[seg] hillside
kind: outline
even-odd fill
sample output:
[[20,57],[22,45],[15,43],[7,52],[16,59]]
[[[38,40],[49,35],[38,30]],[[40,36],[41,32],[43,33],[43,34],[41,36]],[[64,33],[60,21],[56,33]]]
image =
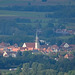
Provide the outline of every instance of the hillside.
[[[11,44],[16,43],[30,42],[34,42],[35,38],[35,31],[38,30],[40,31],[39,35],[40,39],[43,39],[49,42],[51,42],[51,44],[55,44],[55,43],[61,41],[59,40],[64,41],[74,44],[75,43],[69,42],[69,39],[73,40],[74,36],[75,35],[60,35],[55,33],[56,30],[59,29],[64,29],[73,30],[74,32],[75,28],[75,1],[73,0],[12,0],[14,1],[10,0],[0,0],[0,42],[4,41],[5,42],[10,42]],[[65,38],[66,37],[68,38]],[[54,39],[54,42],[53,41]]]

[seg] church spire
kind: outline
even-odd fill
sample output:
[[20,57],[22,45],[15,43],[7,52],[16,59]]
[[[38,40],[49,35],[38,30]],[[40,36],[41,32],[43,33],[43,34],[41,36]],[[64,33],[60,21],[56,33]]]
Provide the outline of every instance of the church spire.
[[39,49],[40,48],[39,39],[36,31],[36,36],[35,45],[35,49]]

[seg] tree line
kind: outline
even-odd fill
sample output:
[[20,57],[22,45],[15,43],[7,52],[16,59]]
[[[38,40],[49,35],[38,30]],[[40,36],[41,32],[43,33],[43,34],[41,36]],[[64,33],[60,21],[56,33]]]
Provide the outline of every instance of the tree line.
[[[33,75],[34,72],[34,75],[35,75],[39,73],[43,73],[40,75],[43,75],[45,72],[45,75],[46,75],[46,72],[50,72],[48,73],[53,72],[53,75],[55,72],[55,75],[57,75],[58,72],[64,72],[62,73],[68,72],[72,70],[75,70],[75,66],[74,68],[75,62],[75,58],[70,61],[71,60],[66,59],[62,59],[62,58],[58,61],[57,61],[53,59],[47,55],[44,55],[40,53],[41,54],[32,54],[32,52],[30,51],[26,51],[22,53],[23,52],[18,51],[17,56],[16,58],[9,57],[7,58],[0,56],[0,69],[8,69],[12,68],[19,67],[19,69],[23,68],[24,69],[20,72],[18,73],[24,73],[21,75],[26,75],[24,74],[26,71],[27,75],[29,75],[30,75],[29,72],[33,74],[31,74],[32,75]],[[28,69],[28,73],[27,72]],[[24,67],[25,66],[27,67]]]
[[[56,42],[58,46],[62,44],[63,40],[64,42],[68,42],[70,44],[75,44],[74,39],[75,41],[75,36],[73,36],[70,38],[61,39],[57,38],[60,36],[64,36],[60,34],[56,34],[55,31],[55,30],[59,28],[62,29],[66,28],[66,26],[64,25],[59,24],[61,25],[54,25],[54,23],[48,22],[49,23],[45,26],[40,24],[40,23],[34,26],[30,24],[31,25],[23,24],[17,24],[17,22],[21,22],[21,21],[26,23],[27,22],[31,22],[31,20],[29,19],[24,19],[18,18],[16,19],[12,20],[8,21],[10,20],[6,20],[4,19],[0,20],[0,42],[6,42],[12,44],[16,43],[20,45],[22,44],[20,43],[27,42],[34,42],[35,36],[36,33],[35,33],[38,28],[40,32],[41,33],[38,33],[39,38],[42,39],[46,40],[46,41],[51,43],[49,44],[56,44]],[[70,35],[66,35],[67,37]]]

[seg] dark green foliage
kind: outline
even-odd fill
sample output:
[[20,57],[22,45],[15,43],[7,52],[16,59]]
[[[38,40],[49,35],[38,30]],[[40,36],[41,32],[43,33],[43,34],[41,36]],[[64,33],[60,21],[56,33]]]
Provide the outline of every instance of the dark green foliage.
[[[11,44],[17,43],[18,44],[21,46],[21,43],[26,42],[34,42],[36,30],[38,29],[39,31],[39,35],[41,39],[44,39],[48,42],[52,42],[49,44],[56,44],[56,42],[58,46],[63,42],[61,41],[69,42],[67,43],[74,44],[74,39],[73,35],[72,38],[70,38],[66,35],[64,35],[68,37],[69,38],[64,38],[65,37],[61,34],[56,34],[55,31],[57,29],[62,29],[66,28],[65,24],[61,22],[62,23],[56,24],[55,21],[51,22],[53,21],[48,21],[46,25],[41,24],[44,23],[43,20],[38,20],[38,19],[34,21],[36,21],[36,25],[34,24],[35,23],[30,20],[32,19],[19,18],[15,18],[17,19],[6,19],[8,20],[4,19],[0,19],[0,42],[7,42]],[[59,38],[57,37],[62,36],[64,39],[60,39],[59,41]],[[66,20],[65,18],[64,22]]]
[[64,75],[64,72],[59,72],[58,75]]
[[42,2],[47,2],[47,0],[42,0]]
[[46,71],[46,75],[56,75],[57,74],[55,70],[49,69],[47,70]]
[[60,60],[60,61],[56,63],[55,68],[56,69],[59,71],[65,72],[69,72],[67,71],[71,70],[75,69],[74,66],[74,60],[73,62],[74,59],[70,61],[67,59],[62,59],[64,60]]
[[[30,6],[24,6],[26,7],[22,6],[20,6],[16,5],[18,6],[14,6],[4,7],[0,7],[0,9],[7,10],[21,11],[30,11],[43,12],[54,12],[55,10],[55,13],[53,14],[49,14],[45,16],[47,17],[51,18],[49,17],[53,18],[57,18],[62,17],[62,18],[69,17],[67,18],[74,17],[75,17],[74,12],[75,6],[73,5],[68,6],[70,5],[59,5],[47,6],[49,5],[45,6],[44,5],[40,6],[32,6],[34,5]],[[47,1],[48,0],[43,0],[43,2]],[[73,11],[68,11],[70,10],[72,10]],[[59,12],[60,13],[57,12],[58,10]],[[62,12],[66,11],[65,12],[65,13]],[[67,13],[67,14],[66,15],[66,13]],[[68,10],[68,9],[69,9],[69,10]]]
[[45,55],[40,54],[38,55],[33,54],[30,52],[26,52],[28,51],[24,52],[20,57],[20,55],[15,58],[9,57],[8,58],[0,57],[0,68],[3,69],[13,68],[19,65],[21,65],[21,66],[18,67],[16,73],[19,71],[21,72],[22,65],[24,63],[29,63],[29,68],[30,68],[34,69],[31,71],[34,71],[38,73],[40,70],[49,69],[53,69],[58,71],[58,72],[62,71],[63,72],[67,72],[71,70],[74,70],[75,69],[74,64],[75,66],[75,59],[74,61],[75,58],[70,61],[71,60],[65,59],[61,59],[58,61],[56,61],[52,59],[49,59],[51,58]]
[[[4,57],[2,57],[0,58],[0,68],[9,68],[12,67],[12,68],[23,63],[29,62],[31,65],[33,62],[38,62],[42,64],[46,64],[45,68],[49,68],[50,67],[49,65],[55,63],[56,62],[48,57],[49,57],[41,54],[40,55],[34,55],[34,54],[33,55],[31,51],[25,51],[25,52],[24,51],[22,55],[19,55],[19,52],[17,53],[18,55],[16,58],[8,57],[8,58],[4,58]],[[39,65],[42,66],[42,65]],[[47,63],[47,64],[46,63]],[[7,64],[7,65],[6,64]],[[41,69],[41,68],[40,68]]]
[[[10,58],[12,57],[7,58],[1,57],[0,60],[0,68],[2,69],[3,68],[4,69],[17,67],[17,70],[16,71],[11,73],[12,72],[7,73],[8,75],[12,74],[11,75],[15,74],[16,75],[22,74],[20,75],[67,75],[68,72],[69,75],[74,75],[74,71],[70,71],[73,70],[75,70],[75,66],[74,68],[75,62],[75,58],[72,60],[71,61],[67,59],[60,59],[60,60],[56,62],[55,60],[49,58],[48,56],[44,55],[32,55],[31,52],[24,52],[22,55],[15,58]],[[23,69],[20,68],[24,67],[23,68]],[[65,73],[66,71],[67,73]]]
[[67,41],[69,44],[73,43],[71,44],[75,44],[75,34],[73,37],[68,39]]
[[18,68],[17,66],[16,74],[20,74],[18,73],[22,72],[20,65]]
[[75,75],[75,70],[71,70],[73,71],[69,71],[68,74],[69,75]]
[[6,75],[13,75],[13,74],[9,72],[8,71]]
[[1,75],[1,71],[0,74]]
[[18,51],[16,56],[18,57],[22,56],[22,52],[20,51]]
[[49,28],[45,28],[43,31],[43,36],[47,38],[48,38],[53,35],[54,31],[53,33],[53,29]]
[[36,62],[35,61],[32,65],[32,71],[33,71],[32,75],[36,75],[38,70],[38,63]]
[[29,19],[24,19],[18,18],[17,17],[16,22],[21,23],[31,23],[31,20]]
[[25,63],[24,65],[23,63],[23,72],[22,70],[23,75],[29,75],[29,63]]
[[0,20],[0,35],[12,35],[14,33],[15,29],[14,27],[16,27],[16,25],[17,25],[15,21],[11,21],[10,19],[10,21],[8,20],[2,19],[4,20]]

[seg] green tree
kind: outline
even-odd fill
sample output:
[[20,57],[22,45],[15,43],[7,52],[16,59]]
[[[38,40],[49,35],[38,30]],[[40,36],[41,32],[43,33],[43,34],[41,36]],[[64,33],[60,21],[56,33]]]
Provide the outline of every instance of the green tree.
[[29,75],[29,63],[24,63],[23,65],[23,69],[22,74],[25,75]]
[[37,75],[38,67],[38,63],[37,62],[33,62],[32,67],[33,75]]
[[71,70],[73,71],[69,71],[68,74],[69,75],[75,75],[75,70]]
[[22,52],[20,51],[17,52],[17,57],[18,57],[22,56]]
[[41,70],[43,71],[40,71],[38,75],[46,75],[46,71],[45,70]]
[[32,55],[32,52],[30,51],[24,51],[23,54],[23,56],[27,58],[28,57]]
[[43,31],[43,33],[42,33],[44,37],[48,38],[48,37],[52,36],[54,32],[53,33],[53,29],[48,27],[49,28],[44,28]]
[[8,73],[5,75],[14,75],[10,72],[6,72]]
[[20,74],[21,71],[22,73],[21,67],[17,67],[16,74]]
[[54,27],[54,24],[49,22],[47,26],[47,27],[52,28]]
[[1,73],[0,71],[0,75],[3,75]]
[[44,65],[42,64],[38,64],[38,68],[37,66],[38,70],[39,71],[40,71],[44,69]]
[[47,0],[42,0],[42,2],[47,2]]
[[46,75],[57,75],[57,72],[55,70],[51,69],[47,69],[46,71]]
[[58,75],[64,75],[64,72],[59,72]]
[[68,73],[64,73],[64,75],[68,75]]

